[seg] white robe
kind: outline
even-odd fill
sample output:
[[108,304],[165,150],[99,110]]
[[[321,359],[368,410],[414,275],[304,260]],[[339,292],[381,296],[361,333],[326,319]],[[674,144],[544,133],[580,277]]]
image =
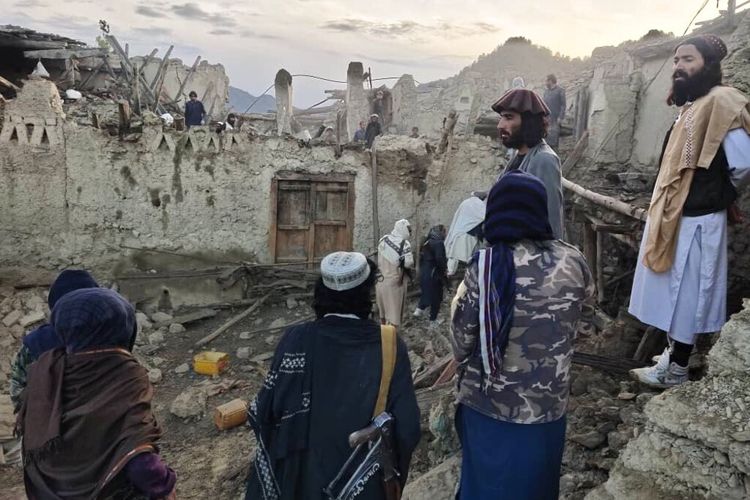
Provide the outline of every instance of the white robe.
[[484,221],[486,208],[486,202],[476,197],[472,197],[463,201],[459,206],[455,213],[445,240],[446,256],[448,259],[448,275],[454,275],[460,262],[468,263],[471,258],[477,243],[477,238],[467,233]]
[[[647,221],[637,263],[628,311],[643,322],[668,332],[673,339],[690,344],[694,343],[694,334],[718,332],[726,321],[727,263],[727,233],[726,210],[702,216],[681,218],[674,262],[670,270],[657,274],[642,264],[649,221]],[[750,181],[750,136],[742,129],[734,129],[729,132],[722,142],[729,166],[732,181],[739,190]]]

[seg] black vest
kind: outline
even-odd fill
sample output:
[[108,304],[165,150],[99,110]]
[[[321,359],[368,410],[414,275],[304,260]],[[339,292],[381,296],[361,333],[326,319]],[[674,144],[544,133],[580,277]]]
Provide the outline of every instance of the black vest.
[[[720,146],[708,169],[696,168],[686,200],[683,206],[682,215],[686,217],[696,217],[726,210],[737,198],[737,192],[731,181],[728,166],[728,162],[723,147]],[[665,137],[659,162],[660,166],[672,131],[671,127]]]

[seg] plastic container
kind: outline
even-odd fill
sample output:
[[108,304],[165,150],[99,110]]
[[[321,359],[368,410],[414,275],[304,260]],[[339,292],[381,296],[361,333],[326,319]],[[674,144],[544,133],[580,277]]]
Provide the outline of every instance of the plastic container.
[[241,399],[236,399],[215,408],[214,413],[214,422],[219,430],[226,430],[244,424],[247,419],[247,402]]
[[193,368],[196,373],[212,376],[218,375],[227,369],[229,365],[229,355],[221,352],[205,351],[195,355],[193,359]]

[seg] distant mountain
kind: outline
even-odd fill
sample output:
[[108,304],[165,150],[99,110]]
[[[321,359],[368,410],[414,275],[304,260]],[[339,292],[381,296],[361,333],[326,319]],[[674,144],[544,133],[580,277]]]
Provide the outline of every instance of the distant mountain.
[[[275,98],[270,95],[263,95],[258,99],[254,96],[243,90],[230,86],[229,89],[229,102],[228,104],[230,111],[243,113],[248,112],[259,113],[263,113],[271,111],[276,112],[276,107]],[[250,110],[247,108],[257,99]]]

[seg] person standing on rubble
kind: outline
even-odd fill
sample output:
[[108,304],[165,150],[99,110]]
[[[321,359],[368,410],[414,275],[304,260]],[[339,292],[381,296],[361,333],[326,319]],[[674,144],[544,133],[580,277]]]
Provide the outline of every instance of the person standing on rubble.
[[501,178],[489,192],[484,229],[488,247],[475,253],[452,303],[451,341],[459,376],[456,423],[462,448],[462,468],[457,499],[530,500],[557,500],[562,456],[564,447],[573,345],[580,319],[584,328],[591,332],[595,301],[594,280],[583,255],[574,247],[554,238],[548,219],[547,200],[544,186],[535,176],[513,170]]
[[[377,266],[359,252],[336,252],[325,256],[320,265],[321,276],[315,286],[313,306],[317,320],[288,328],[280,340],[264,383],[248,410],[249,423],[256,436],[255,455],[247,483],[245,500],[275,499],[288,500],[329,498],[322,493],[343,467],[351,453],[348,437],[369,424],[374,412],[380,414],[380,404],[395,419],[393,442],[395,450],[394,464],[398,472],[400,487],[405,484],[412,454],[421,436],[419,411],[413,386],[407,346],[390,327],[382,327],[372,320],[372,291],[377,278]],[[363,482],[358,500],[386,500],[379,472]],[[383,389],[381,378],[386,376],[384,352],[390,352],[391,382]]]
[[381,323],[393,325],[397,327],[401,325],[408,287],[408,283],[411,279],[411,271],[414,265],[414,260],[409,239],[411,232],[411,227],[407,219],[401,219],[396,222],[391,233],[382,237],[378,246],[378,265],[383,279],[376,284],[376,297]]
[[136,332],[135,310],[124,298],[112,290],[101,288],[86,288],[69,292],[59,300],[52,310],[51,323],[62,344],[60,348],[45,352],[30,368],[27,387],[23,394],[16,426],[23,438],[24,476],[27,496],[34,499],[82,498],[175,498],[176,474],[163,461],[158,453],[157,443],[163,433],[151,409],[153,390],[146,371],[132,355]]
[[421,317],[425,315],[427,309],[429,308],[430,329],[435,329],[439,326],[438,315],[443,298],[443,292],[447,285],[447,262],[445,246],[446,230],[445,225],[437,225],[432,227],[421,247],[420,261],[419,266],[420,286],[421,290],[419,303],[413,314],[414,317]]
[[726,321],[727,269],[727,222],[741,221],[735,204],[737,189],[746,185],[750,179],[750,105],[747,97],[736,89],[722,84],[721,60],[727,55],[726,44],[717,36],[705,33],[682,41],[675,49],[671,90],[666,103],[680,107],[680,113],[665,138],[658,175],[653,193],[639,253],[628,311],[645,323],[667,332],[669,345],[652,367],[631,370],[631,376],[650,387],[665,388],[681,384],[688,379],[688,362],[697,335],[718,332]]
[[366,126],[364,121],[360,121],[359,123],[359,127],[355,132],[353,139],[354,142],[365,142],[366,138]]
[[544,101],[550,111],[547,142],[551,148],[557,149],[559,144],[560,128],[566,112],[566,99],[565,90],[561,87],[557,85],[557,77],[553,74],[549,74],[546,78],[544,96]]
[[547,195],[547,206],[549,213],[549,221],[556,239],[564,239],[564,204],[562,186],[561,164],[559,158],[552,148],[545,142],[544,138],[547,132],[547,124],[550,112],[543,100],[534,92],[527,89],[520,88],[510,90],[492,105],[492,109],[500,115],[498,126],[499,135],[504,147],[516,149],[516,153],[510,160],[503,173],[517,170],[531,174],[543,181]]
[[371,149],[376,137],[382,134],[382,130],[381,125],[379,121],[379,116],[376,114],[371,114],[370,121],[367,126],[365,133],[365,142],[367,150]]
[[207,113],[206,112],[202,102],[198,100],[197,93],[194,91],[190,91],[189,96],[189,101],[186,102],[185,107],[185,122],[186,128],[193,126],[199,126],[203,124],[203,121]]

